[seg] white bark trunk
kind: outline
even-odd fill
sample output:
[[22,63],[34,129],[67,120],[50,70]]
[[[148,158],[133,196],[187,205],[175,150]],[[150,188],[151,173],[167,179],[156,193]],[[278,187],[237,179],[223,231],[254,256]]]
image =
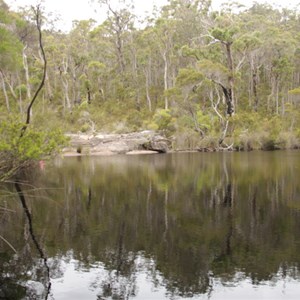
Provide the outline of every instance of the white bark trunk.
[[23,65],[25,72],[26,83],[27,91],[27,98],[30,99],[31,99],[31,88],[30,83],[29,79],[30,80],[28,64],[26,52],[25,52],[27,47],[26,45],[23,49]]
[[[167,53],[166,49],[163,53],[164,67],[164,91],[166,92],[168,89],[168,64],[167,55],[166,51]],[[165,94],[165,109],[167,110],[169,107],[168,98]]]
[[3,92],[4,94],[6,105],[8,111],[10,112],[10,108],[9,99],[7,94],[5,82],[4,77],[1,71],[0,73],[1,79]]
[[62,82],[64,89],[64,99],[65,97],[64,104],[64,110],[66,105],[69,110],[71,107],[71,102],[69,96],[69,83],[67,78],[65,78],[67,74],[68,68],[68,62],[64,58],[62,66],[63,68],[62,78]]
[[146,85],[145,89],[146,87],[146,95],[148,107],[149,111],[152,112],[152,104],[150,95],[149,90],[149,74],[148,70],[145,70]]

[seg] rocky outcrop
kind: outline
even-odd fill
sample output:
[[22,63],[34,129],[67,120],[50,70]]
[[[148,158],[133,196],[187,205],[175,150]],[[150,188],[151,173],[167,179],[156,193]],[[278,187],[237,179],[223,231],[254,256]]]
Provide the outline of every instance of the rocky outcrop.
[[125,134],[95,134],[91,135],[83,134],[66,134],[70,139],[70,146],[64,149],[63,154],[66,155],[102,155],[125,154],[148,153],[165,153],[169,151],[170,141],[161,135],[153,131],[144,131]]
[[165,153],[168,152],[169,149],[168,144],[171,142],[165,138],[161,136],[152,136],[154,137],[147,142],[143,144],[144,149],[154,151],[161,153]]

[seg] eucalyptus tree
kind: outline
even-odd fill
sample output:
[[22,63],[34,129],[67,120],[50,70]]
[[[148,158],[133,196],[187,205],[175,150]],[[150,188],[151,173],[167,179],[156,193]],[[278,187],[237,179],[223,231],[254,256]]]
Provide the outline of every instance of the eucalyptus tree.
[[[22,58],[24,74],[23,82],[26,87],[26,99],[28,103],[32,97],[32,92],[37,86],[39,82],[40,72],[41,68],[40,67],[43,60],[39,47],[38,37],[35,25],[32,21],[34,18],[33,13],[34,7],[24,7],[21,13],[20,12],[20,17],[25,21],[22,26],[22,30],[18,32],[20,41],[21,41],[23,46],[22,53]],[[45,16],[41,14],[42,21],[45,22]]]
[[162,67],[165,61],[163,59],[161,53],[161,45],[158,36],[157,22],[154,26],[150,25],[145,28],[140,30],[136,35],[135,42],[138,66],[139,88],[148,111],[152,113],[155,109],[165,105],[163,97],[164,91],[168,85],[167,80],[168,72],[166,72],[166,67]]
[[[167,90],[173,86],[170,79],[170,72],[171,58],[173,50],[173,37],[175,33],[175,29],[173,20],[168,20],[163,18],[156,21],[156,25],[154,29],[156,34],[156,39],[158,43],[158,47],[161,57],[163,61],[163,74],[164,92],[166,93]],[[164,100],[164,108],[167,109],[169,108],[169,100],[167,95],[165,93]]]
[[137,52],[138,57],[140,77],[143,78],[143,82],[141,83],[141,87],[144,87],[144,94],[147,107],[150,113],[155,109],[157,102],[153,100],[157,99],[155,91],[156,81],[157,83],[156,76],[157,72],[155,67],[157,64],[158,51],[155,45],[155,34],[153,28],[150,26],[140,31],[139,32],[136,41],[138,49],[138,54]]
[[[299,35],[299,18],[296,11],[280,10],[265,4],[255,4],[249,9],[228,5],[223,7],[218,11],[213,11],[209,0],[169,0],[152,19],[142,25],[138,26],[131,1],[120,0],[116,2],[105,0],[93,0],[103,9],[107,11],[106,20],[98,26],[94,20],[74,21],[72,30],[68,33],[57,32],[52,29],[43,30],[45,50],[48,60],[45,82],[45,88],[42,92],[44,106],[52,110],[59,120],[70,115],[65,112],[72,112],[70,119],[75,120],[73,112],[78,111],[83,107],[95,118],[100,118],[98,112],[115,117],[129,123],[134,119],[139,119],[136,126],[150,126],[160,112],[167,114],[168,120],[173,120],[177,130],[186,127],[196,131],[197,138],[211,135],[218,136],[218,145],[224,145],[225,136],[236,137],[242,129],[248,129],[249,125],[245,119],[262,120],[265,115],[279,117],[297,103],[300,82]],[[42,68],[43,61],[42,54],[38,46],[38,36],[27,9],[21,14],[11,13],[4,2],[0,0],[0,86],[2,92],[0,96],[4,110],[15,110],[18,104],[23,113],[43,75]],[[76,110],[75,105],[81,103],[90,104],[81,106]]]
[[169,3],[162,8],[160,17],[156,21],[155,25],[153,28],[157,36],[156,41],[163,63],[163,70],[165,102],[165,109],[168,109],[170,100],[168,96],[168,90],[174,87],[179,68],[185,66],[187,62],[180,54],[180,50],[182,46],[192,44],[196,36],[201,34],[203,27],[200,20],[207,14],[210,6],[210,1],[202,0],[204,1],[194,0],[184,0],[178,1],[174,0],[170,0]]
[[[264,75],[264,84],[265,90],[269,92],[265,97],[267,101],[264,105],[267,111],[279,114],[279,108],[281,105],[281,112],[284,113],[284,104],[290,84],[292,80],[293,68],[293,56],[294,58],[297,42],[297,32],[291,28],[291,22],[293,17],[293,13],[288,14],[287,9],[284,13],[267,5],[255,4],[247,13],[255,24],[256,30],[260,31],[261,44],[260,47],[260,71],[261,75]],[[264,18],[267,13],[268,18]]]
[[287,97],[287,93],[289,89],[293,71],[292,59],[294,54],[296,44],[293,38],[292,34],[283,31],[279,32],[275,29],[275,33],[272,29],[272,34],[274,38],[270,42],[271,48],[268,50],[274,52],[269,56],[265,57],[272,57],[272,60],[269,65],[269,73],[270,79],[271,91],[268,97],[267,106],[268,110],[274,110],[279,115],[280,99],[281,96],[281,112],[284,113],[284,105],[285,101],[284,98]]
[[5,2],[1,0],[0,3],[0,76],[1,86],[3,93],[6,107],[7,111],[11,111],[11,105],[10,96],[17,100],[17,96],[15,92],[16,87],[18,82],[15,74],[19,72],[22,66],[21,53],[22,45],[17,35],[14,30],[17,25],[18,18],[10,12],[8,7]]
[[[215,18],[212,27],[208,31],[208,33],[205,37],[207,40],[208,49],[212,45],[216,44],[219,48],[218,50],[221,55],[218,62],[221,73],[223,78],[209,75],[210,79],[214,82],[221,87],[226,102],[227,108],[227,115],[232,116],[235,112],[236,99],[235,96],[235,83],[236,67],[237,69],[242,61],[236,62],[233,49],[233,43],[238,39],[238,35],[240,35],[239,29],[236,24],[233,20],[234,16],[225,14]],[[203,66],[207,66],[205,64],[213,62],[210,58]]]
[[114,71],[116,67],[116,62],[114,53],[113,48],[114,47],[112,42],[109,38],[109,34],[105,22],[90,31],[89,37],[91,41],[91,60],[89,61],[88,70],[89,73],[92,78],[92,89],[94,93],[98,100],[98,104],[105,102],[109,99],[111,99],[114,94],[114,89],[113,85],[114,77]]
[[59,109],[62,105],[64,113],[70,110],[72,106],[71,95],[71,76],[69,66],[69,61],[70,59],[68,50],[69,44],[69,40],[67,35],[63,33],[55,32],[46,32],[45,37],[45,50],[47,54],[48,60],[48,64],[46,82],[46,86],[48,97],[52,107],[56,110],[60,110]]
[[254,8],[257,4],[253,4],[255,5],[249,9],[244,11],[239,14],[240,18],[240,25],[245,33],[236,44],[237,51],[242,51],[245,56],[245,62],[240,71],[242,75],[244,84],[242,89],[245,97],[248,98],[248,104],[249,108],[257,112],[260,106],[262,106],[261,99],[262,96],[260,92],[260,82],[263,80],[261,72],[264,64],[264,51],[266,44],[264,41],[264,32],[267,26],[265,15],[258,15],[253,12]]
[[37,82],[35,91],[27,106],[25,119],[22,123],[16,115],[10,117],[1,114],[0,133],[1,140],[0,147],[0,160],[1,164],[0,173],[0,181],[4,181],[14,176],[18,175],[20,171],[26,167],[30,166],[33,161],[39,159],[43,156],[50,155],[57,150],[57,147],[65,143],[65,138],[56,131],[46,130],[42,130],[33,126],[32,121],[32,110],[33,106],[40,97],[45,82],[47,65],[47,61],[43,45],[42,32],[42,10],[39,5],[32,8],[32,15],[36,25],[38,37],[38,46],[41,53],[42,65],[41,70],[37,71],[39,82]]
[[[211,88],[210,98],[213,109],[221,119],[222,123],[223,131],[219,139],[219,145],[223,144],[228,128],[230,117],[234,115],[237,101],[236,96],[236,81],[237,73],[240,69],[245,59],[245,55],[240,55],[235,49],[235,43],[240,40],[243,34],[238,26],[238,16],[228,11],[224,11],[219,14],[215,13],[208,14],[202,22],[204,29],[204,33],[198,37],[197,42],[190,46],[186,44],[182,49],[182,55],[193,57],[195,60],[194,66],[199,74],[195,78],[195,75],[186,73],[180,77],[191,77],[194,81],[198,76],[201,79],[195,85],[193,89],[194,92],[200,91],[202,86],[208,83]],[[226,113],[224,114],[219,112],[217,107],[220,103],[220,97],[219,90],[222,94],[226,107]],[[217,96],[219,100],[215,101],[213,99]],[[214,84],[215,88],[211,86],[210,82]]]
[[89,34],[94,24],[94,20],[86,20],[82,21],[73,21],[73,28],[69,35],[69,44],[67,49],[68,57],[66,58],[68,61],[68,68],[70,73],[72,88],[72,97],[73,103],[80,103],[84,99],[91,103],[91,95],[89,79],[87,76],[86,72],[89,64],[91,48]]
[[[114,100],[119,101],[123,104],[126,99],[130,100],[135,99],[136,106],[138,107],[140,99],[137,88],[137,74],[136,51],[134,46],[135,32],[135,20],[136,18],[133,12],[133,6],[130,2],[122,1],[120,0],[114,3],[106,0],[93,1],[98,2],[101,8],[105,8],[107,13],[107,17],[103,24],[100,25],[98,38],[104,39],[97,44],[106,47],[104,50],[106,57],[105,65],[108,66],[106,70],[108,79],[106,85],[109,85],[110,98]],[[96,37],[94,31],[93,35]]]
[[118,4],[115,8],[110,2],[112,1],[104,0],[98,0],[99,4],[106,6],[107,10],[107,20],[108,20],[107,24],[113,36],[115,44],[116,52],[118,60],[119,69],[122,74],[125,70],[124,44],[125,42],[124,40],[126,31],[131,28],[132,28],[134,16],[131,12],[132,7],[131,5],[127,5],[125,1],[119,0]]

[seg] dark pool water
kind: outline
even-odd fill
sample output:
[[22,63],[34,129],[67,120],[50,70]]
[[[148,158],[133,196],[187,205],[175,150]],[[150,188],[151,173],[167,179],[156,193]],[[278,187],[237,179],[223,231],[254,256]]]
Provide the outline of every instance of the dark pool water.
[[153,155],[67,158],[46,163],[45,169],[37,170],[22,180],[20,193],[13,183],[0,187],[0,299],[186,299],[300,299],[300,151],[278,151],[272,152],[229,153],[188,153]]

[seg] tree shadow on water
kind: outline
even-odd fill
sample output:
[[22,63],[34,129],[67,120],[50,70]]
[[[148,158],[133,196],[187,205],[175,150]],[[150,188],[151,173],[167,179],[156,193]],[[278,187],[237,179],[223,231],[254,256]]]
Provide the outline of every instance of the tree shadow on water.
[[42,283],[38,281],[28,281],[26,285],[27,288],[26,293],[32,299],[43,299],[47,300],[50,294],[51,286],[50,274],[50,270],[47,257],[44,252],[42,248],[35,235],[33,227],[33,218],[27,204],[25,195],[22,189],[22,184],[20,181],[16,181],[14,184],[16,190],[20,201],[22,205],[28,224],[29,233],[33,243],[36,249],[39,254],[42,264],[41,279]]

